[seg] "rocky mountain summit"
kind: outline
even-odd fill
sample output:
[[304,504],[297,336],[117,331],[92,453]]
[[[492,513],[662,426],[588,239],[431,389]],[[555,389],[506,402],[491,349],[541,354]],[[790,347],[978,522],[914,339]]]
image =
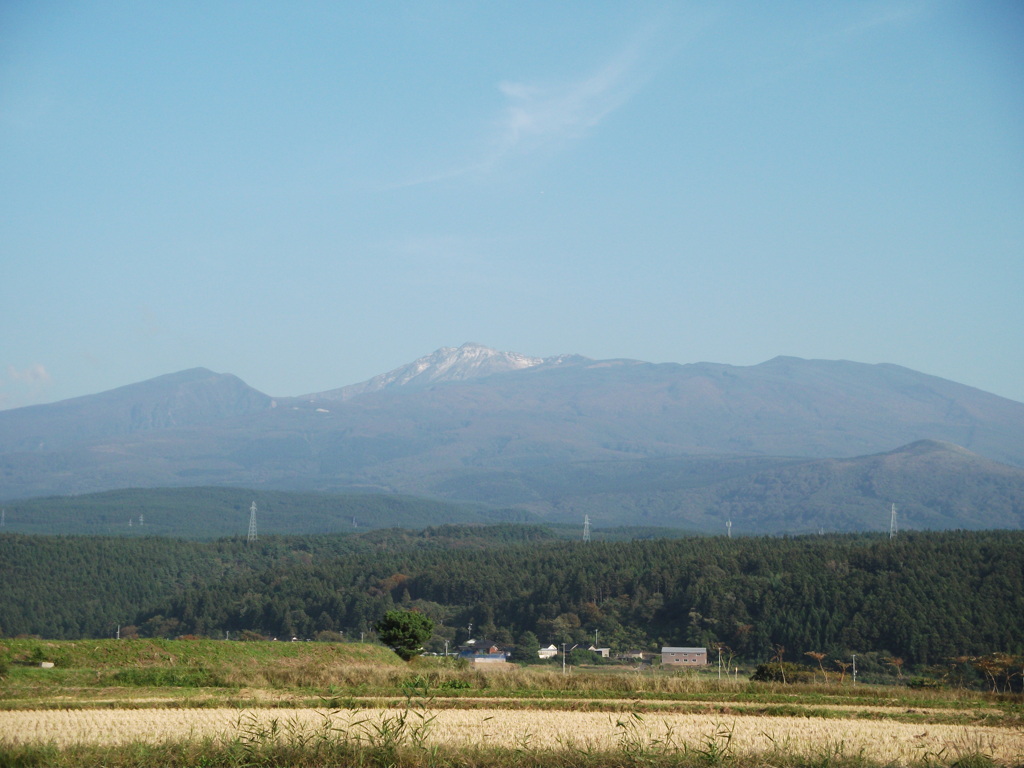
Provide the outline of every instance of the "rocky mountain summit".
[[304,399],[340,400],[344,401],[363,394],[396,388],[417,388],[439,383],[461,381],[546,365],[556,365],[574,356],[546,358],[531,357],[513,352],[503,352],[472,342],[468,342],[458,347],[443,347],[410,363],[362,382],[323,392],[306,395]]

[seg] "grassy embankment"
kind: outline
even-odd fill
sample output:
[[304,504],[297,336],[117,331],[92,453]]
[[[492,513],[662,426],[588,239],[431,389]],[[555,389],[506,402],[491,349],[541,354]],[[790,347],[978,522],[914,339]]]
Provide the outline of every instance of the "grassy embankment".
[[[7,667],[0,694],[0,750],[0,765],[479,765],[777,765],[870,766],[911,763],[932,766],[1014,765],[1015,735],[1024,734],[1022,697],[956,690],[830,684],[788,686],[725,680],[691,671],[582,669],[512,668],[482,672],[424,659],[405,665],[380,645],[139,640],[50,642],[35,640],[0,641],[0,657]],[[33,724],[67,736],[27,739]],[[877,751],[886,741],[905,744],[902,752]],[[106,728],[114,734],[106,743],[96,737]],[[40,668],[40,661],[53,661],[53,669]]]

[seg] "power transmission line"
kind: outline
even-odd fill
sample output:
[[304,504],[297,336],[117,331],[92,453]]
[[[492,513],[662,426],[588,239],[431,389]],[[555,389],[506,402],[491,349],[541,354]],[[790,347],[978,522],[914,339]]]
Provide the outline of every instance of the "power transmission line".
[[247,541],[251,543],[257,540],[257,531],[256,516],[257,506],[255,501],[253,501],[250,508],[250,516]]

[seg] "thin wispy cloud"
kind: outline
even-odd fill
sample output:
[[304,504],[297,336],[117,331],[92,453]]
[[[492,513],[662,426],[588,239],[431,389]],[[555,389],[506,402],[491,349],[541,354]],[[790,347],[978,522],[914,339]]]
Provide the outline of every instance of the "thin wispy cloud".
[[890,28],[908,24],[925,15],[929,9],[928,5],[918,0],[910,0],[905,3],[877,8],[852,5],[848,7],[844,23],[835,24],[829,15],[824,16],[820,27],[800,42],[797,53],[782,66],[753,74],[759,85],[777,82],[820,65],[822,61],[830,59],[855,47],[864,36]]
[[506,106],[497,126],[492,155],[480,163],[481,168],[493,167],[511,153],[535,151],[581,137],[626,103],[643,82],[639,67],[642,49],[638,42],[632,42],[596,71],[576,80],[561,84],[545,85],[517,82],[503,82],[499,87],[506,100]]
[[25,385],[37,387],[44,386],[50,383],[51,377],[43,364],[35,363],[24,369],[18,369],[13,366],[8,366],[8,376],[11,381]]
[[506,103],[493,123],[483,151],[463,165],[394,186],[408,187],[437,182],[471,174],[484,174],[498,170],[509,158],[558,149],[571,141],[580,139],[628,101],[646,82],[655,68],[652,55],[653,29],[646,29],[634,36],[598,68],[581,76],[557,82],[533,82],[505,81],[496,85]]
[[23,369],[16,368],[12,365],[8,365],[6,378],[0,375],[0,408],[7,408],[18,407],[38,402],[45,398],[46,392],[53,379],[44,365],[40,363],[35,363]]
[[865,16],[855,21],[841,31],[842,35],[852,37],[880,28],[903,24],[918,18],[928,11],[928,6],[921,2],[909,2],[904,4],[883,7],[872,12],[867,12]]

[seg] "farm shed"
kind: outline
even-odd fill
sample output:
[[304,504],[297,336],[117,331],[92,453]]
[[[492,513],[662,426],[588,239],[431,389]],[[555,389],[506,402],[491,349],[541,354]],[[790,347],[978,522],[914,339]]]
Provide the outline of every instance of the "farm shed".
[[703,666],[707,664],[707,649],[704,647],[664,647],[661,649],[662,665],[690,666]]
[[465,647],[459,654],[460,657],[466,659],[475,665],[482,664],[503,664],[507,662],[509,653],[498,646],[493,644],[483,644],[478,647]]

